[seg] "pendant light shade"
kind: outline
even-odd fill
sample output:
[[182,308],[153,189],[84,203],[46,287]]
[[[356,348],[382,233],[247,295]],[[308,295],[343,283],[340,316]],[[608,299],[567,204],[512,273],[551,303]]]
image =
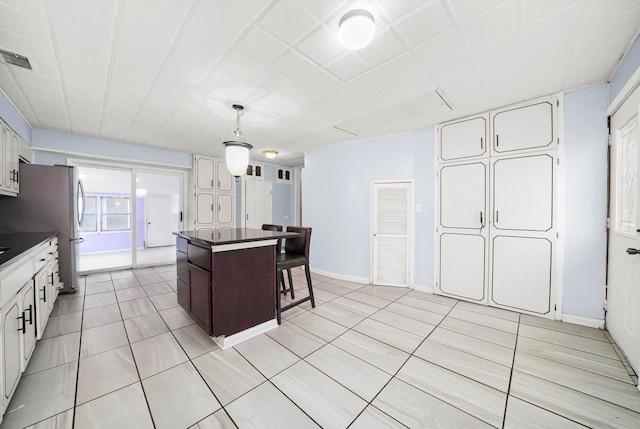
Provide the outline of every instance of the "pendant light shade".
[[226,149],[225,158],[228,171],[237,178],[245,174],[249,160],[249,151],[254,147],[247,142],[245,137],[240,129],[240,117],[244,108],[242,105],[235,104],[231,106],[237,111],[237,123],[236,128],[223,143]]
[[373,15],[368,11],[361,9],[356,9],[346,13],[340,20],[339,25],[339,37],[343,45],[350,50],[358,50],[363,48],[369,44],[375,35],[375,27]]

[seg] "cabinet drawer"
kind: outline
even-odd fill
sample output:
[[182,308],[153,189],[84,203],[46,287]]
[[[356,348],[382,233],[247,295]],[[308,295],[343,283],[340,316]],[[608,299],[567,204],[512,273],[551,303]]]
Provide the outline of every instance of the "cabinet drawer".
[[177,236],[176,243],[176,247],[178,251],[185,253],[187,253],[188,240],[184,238],[178,237]]
[[211,248],[205,248],[189,244],[187,253],[188,257],[188,261],[192,264],[209,271],[211,270]]
[[50,250],[49,246],[46,246],[41,249],[39,249],[34,258],[35,262],[35,272],[38,272],[41,268],[45,266],[47,262],[53,256],[50,254]]
[[179,251],[176,251],[176,258],[177,262],[176,266],[177,270],[177,278],[182,281],[186,283],[188,282],[188,261],[187,254]]

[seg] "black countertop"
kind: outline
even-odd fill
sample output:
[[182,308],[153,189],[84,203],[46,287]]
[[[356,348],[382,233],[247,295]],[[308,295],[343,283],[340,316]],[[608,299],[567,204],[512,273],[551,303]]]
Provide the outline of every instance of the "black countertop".
[[206,246],[213,246],[256,241],[266,240],[299,236],[299,233],[289,232],[265,231],[260,229],[240,228],[222,228],[218,229],[214,229],[213,232],[207,231],[192,231],[174,232],[175,235],[189,240],[193,243],[197,243]]
[[24,252],[27,252],[35,246],[45,242],[58,235],[57,232],[37,232],[33,233],[0,233],[0,253],[4,248],[8,248],[8,250],[4,250],[0,255],[0,271],[13,263],[15,258],[16,259],[22,256],[26,256]]

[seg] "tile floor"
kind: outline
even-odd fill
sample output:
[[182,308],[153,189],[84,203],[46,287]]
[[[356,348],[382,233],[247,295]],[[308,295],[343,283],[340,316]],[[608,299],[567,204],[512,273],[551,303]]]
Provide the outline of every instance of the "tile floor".
[[[222,352],[175,303],[175,266],[159,267],[95,274],[85,277],[86,286],[75,295],[60,295],[46,329],[3,419],[2,428],[235,428],[391,428],[414,427],[443,428],[517,428],[640,427],[640,393],[634,384],[638,379],[604,331],[542,319],[410,290],[357,284],[313,274],[317,307],[311,310],[309,304],[286,311],[281,327]],[[297,293],[303,296],[306,286],[299,271],[294,277]]]

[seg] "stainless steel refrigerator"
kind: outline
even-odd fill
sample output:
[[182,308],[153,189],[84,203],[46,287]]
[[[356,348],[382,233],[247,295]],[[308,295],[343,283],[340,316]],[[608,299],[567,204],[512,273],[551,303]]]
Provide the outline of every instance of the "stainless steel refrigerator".
[[79,279],[77,272],[78,244],[83,240],[78,236],[79,223],[84,205],[84,194],[81,181],[79,180],[76,168],[67,166],[51,166],[32,164],[20,164],[20,191],[17,197],[0,197],[0,232],[37,232],[56,231],[58,235],[58,245],[60,277],[63,286],[60,293],[71,293],[76,291]]

